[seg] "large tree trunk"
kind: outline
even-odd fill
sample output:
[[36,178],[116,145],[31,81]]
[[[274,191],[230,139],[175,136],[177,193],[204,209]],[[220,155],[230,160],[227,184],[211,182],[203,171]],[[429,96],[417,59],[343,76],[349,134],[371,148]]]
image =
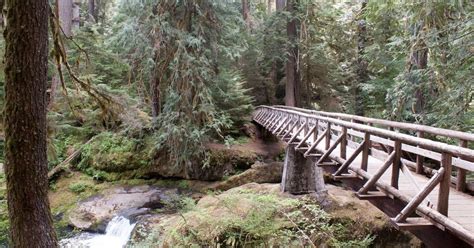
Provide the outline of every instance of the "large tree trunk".
[[[419,25],[419,26],[415,28],[415,36],[417,36],[415,43],[412,47],[412,51],[411,51],[408,70],[411,72],[417,70],[422,70],[427,68],[428,60],[428,49],[424,40],[419,33],[423,31],[423,25]],[[425,105],[425,101],[422,87],[421,86],[422,77],[415,77],[417,78],[412,80],[415,80],[419,82],[414,82],[418,86],[415,92],[415,100],[413,104],[412,109],[415,114],[421,114],[424,110]]]
[[57,247],[57,241],[52,221],[48,199],[47,157],[46,108],[46,100],[48,57],[48,30],[49,4],[47,0],[7,0],[7,26],[5,34],[6,46],[5,58],[6,62],[5,72],[6,78],[5,91],[6,95],[5,112],[5,151],[6,159],[5,167],[7,183],[7,189],[8,209],[10,221],[10,231],[11,247],[19,248],[36,247]]
[[96,7],[95,0],[88,0],[88,20],[94,22],[96,22],[97,21],[96,16]]
[[276,0],[276,10],[279,11],[283,10],[285,8],[286,4],[286,0]]
[[288,0],[287,10],[291,13],[291,18],[287,25],[287,34],[289,42],[288,60],[286,66],[286,80],[287,78],[286,87],[285,104],[289,106],[293,106],[302,107],[301,90],[301,82],[299,66],[299,34],[298,30],[300,25],[300,21],[296,16],[298,0]]
[[73,6],[73,0],[58,0],[57,4],[59,16],[61,27],[65,35],[70,36],[72,35],[73,19],[74,15]]
[[272,12],[273,4],[274,0],[268,0],[267,3],[267,13],[270,15]]
[[160,75],[158,75],[158,64],[159,62],[158,51],[155,52],[158,54],[156,54],[154,59],[155,63],[155,67],[153,71],[150,84],[151,94],[151,98],[152,116],[155,121],[161,112],[161,108],[160,87]]
[[359,16],[357,32],[358,40],[358,47],[357,70],[357,81],[354,86],[354,96],[355,102],[354,110],[356,115],[364,116],[365,113],[364,108],[364,99],[362,93],[362,84],[366,84],[369,79],[368,70],[368,64],[364,57],[367,44],[367,31],[365,15],[367,3],[367,1],[363,0],[361,4],[361,10]]
[[250,8],[250,4],[248,0],[242,0],[242,15],[248,29],[251,28]]
[[3,10],[4,8],[5,0],[0,0],[0,27],[3,28],[5,27],[5,18]]

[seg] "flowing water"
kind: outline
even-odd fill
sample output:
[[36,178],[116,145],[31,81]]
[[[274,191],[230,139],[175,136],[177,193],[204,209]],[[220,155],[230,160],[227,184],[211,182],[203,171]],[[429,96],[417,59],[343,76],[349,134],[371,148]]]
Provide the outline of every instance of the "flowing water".
[[129,239],[135,225],[131,223],[127,218],[120,216],[115,217],[108,223],[105,234],[82,233],[72,238],[61,240],[60,245],[63,248],[121,248],[125,246]]

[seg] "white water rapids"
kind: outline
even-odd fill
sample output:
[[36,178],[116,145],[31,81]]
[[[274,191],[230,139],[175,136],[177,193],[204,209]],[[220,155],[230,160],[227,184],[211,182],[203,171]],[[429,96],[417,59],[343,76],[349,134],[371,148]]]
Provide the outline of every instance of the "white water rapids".
[[82,233],[72,238],[66,239],[61,240],[60,247],[65,248],[123,248],[128,241],[135,225],[130,223],[131,222],[127,218],[120,216],[115,217],[108,223],[105,234]]

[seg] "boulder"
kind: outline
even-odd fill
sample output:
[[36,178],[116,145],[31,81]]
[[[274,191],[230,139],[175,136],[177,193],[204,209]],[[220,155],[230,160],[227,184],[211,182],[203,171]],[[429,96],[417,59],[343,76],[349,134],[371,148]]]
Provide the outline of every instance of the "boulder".
[[251,166],[251,168],[240,174],[232,176],[225,181],[216,183],[210,186],[209,189],[216,190],[226,190],[246,184],[251,183],[278,183],[281,181],[283,168],[283,162],[271,162],[269,163],[257,162]]
[[166,203],[171,201],[177,197],[177,190],[165,189],[144,185],[145,186],[123,187],[116,187],[103,191],[101,194],[93,196],[79,203],[77,207],[70,212],[69,217],[69,221],[72,226],[79,229],[95,232],[104,232],[108,221],[117,215],[124,216],[128,218],[133,218],[139,215],[146,214],[152,209],[163,207]]

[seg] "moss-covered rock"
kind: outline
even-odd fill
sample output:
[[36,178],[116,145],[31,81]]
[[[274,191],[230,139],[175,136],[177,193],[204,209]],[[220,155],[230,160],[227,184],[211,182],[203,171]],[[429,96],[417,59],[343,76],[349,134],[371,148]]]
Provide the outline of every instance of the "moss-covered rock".
[[134,138],[121,133],[103,132],[96,137],[91,143],[86,145],[83,149],[80,163],[76,166],[80,169],[92,173],[100,171],[108,173],[121,173],[140,169],[149,165],[151,160],[151,156],[153,149],[153,142],[151,138],[142,137]]
[[139,224],[135,232],[132,236],[132,247],[265,247],[304,247],[308,246],[335,247],[366,247],[372,244],[374,237],[371,231],[366,229],[357,232],[352,228],[358,228],[356,220],[340,221],[320,208],[318,203],[307,197],[293,197],[279,192],[279,184],[261,184],[251,183],[227,191],[217,195],[208,195],[201,199],[197,204],[189,206],[180,214],[160,216]]

